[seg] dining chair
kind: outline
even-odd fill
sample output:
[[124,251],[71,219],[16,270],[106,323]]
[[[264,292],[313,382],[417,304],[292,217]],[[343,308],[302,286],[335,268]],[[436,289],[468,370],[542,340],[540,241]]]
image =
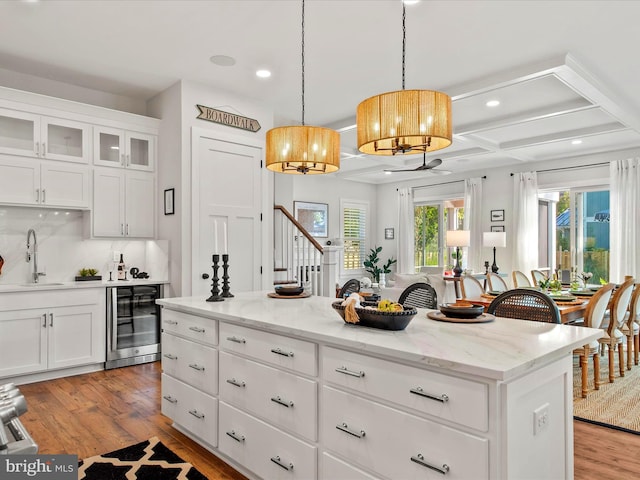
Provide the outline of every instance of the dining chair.
[[[593,363],[594,385],[594,390],[599,390],[600,384],[600,343],[597,339],[573,351],[574,355],[579,355],[582,379],[581,394],[583,398],[587,396],[588,388],[588,360],[591,356]],[[584,316],[584,321],[581,326],[597,329],[601,327],[607,308],[613,292],[614,284],[609,283],[598,290],[591,298],[588,303]]]
[[561,323],[560,318],[560,313],[556,304],[553,299],[543,292],[529,289],[511,289],[500,294],[492,301],[486,312],[501,317],[550,323]]
[[516,270],[512,272],[512,277],[514,288],[530,287],[533,285],[529,279],[523,272]]
[[360,291],[360,281],[357,279],[350,279],[341,287],[337,295],[337,298],[344,298],[352,293]]
[[622,331],[625,335],[627,339],[627,370],[631,369],[632,364],[638,365],[640,345],[640,283],[636,283],[631,296],[625,323]]
[[546,281],[548,277],[542,271],[538,270],[531,270],[531,274],[533,281],[533,286],[539,286],[540,282],[542,281]]
[[487,279],[488,291],[503,292],[510,289],[509,288],[505,280],[499,275],[496,273],[490,272],[486,274]]
[[471,276],[467,276],[463,275],[460,279],[460,283],[461,293],[462,298],[476,298],[481,296],[485,291],[483,285],[475,278]]
[[400,295],[398,303],[406,307],[437,309],[438,308],[437,295],[435,289],[430,285],[426,283],[416,283],[407,287]]
[[618,349],[619,372],[621,377],[624,377],[625,372],[624,353],[624,340],[626,336],[622,331],[624,327],[627,308],[629,307],[630,300],[634,283],[634,278],[629,278],[616,289],[615,289],[610,302],[609,309],[610,314],[606,328],[603,324],[600,328],[604,330],[604,336],[598,339],[601,345],[607,345],[608,357],[609,383],[614,383],[614,359],[613,352]]

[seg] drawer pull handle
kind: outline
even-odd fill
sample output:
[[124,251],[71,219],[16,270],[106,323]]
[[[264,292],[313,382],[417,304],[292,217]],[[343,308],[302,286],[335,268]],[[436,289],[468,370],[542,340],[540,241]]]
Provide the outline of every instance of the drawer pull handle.
[[200,366],[197,364],[189,364],[189,367],[198,371],[204,371],[205,369],[205,367],[204,366]]
[[202,413],[199,413],[198,411],[194,409],[195,410],[189,410],[189,413],[195,417],[199,419],[204,419],[205,417],[206,416]]
[[238,338],[234,336],[230,337],[227,337],[227,341],[228,340],[232,342],[243,344],[247,342],[246,341],[244,338]]
[[448,402],[449,398],[447,394],[435,395],[424,392],[424,391],[421,387],[418,387],[410,389],[410,393],[435,400],[444,403]]
[[279,455],[274,457],[271,457],[271,461],[275,463],[282,468],[288,471],[292,470],[295,466],[291,463],[287,464],[283,463]]
[[271,351],[272,353],[288,357],[293,357],[295,353],[291,352],[286,352],[282,350],[278,347],[279,348],[271,349]]
[[350,429],[346,423],[342,423],[341,425],[336,425],[336,428],[355,437],[360,438],[366,437],[365,436],[365,431],[361,430],[358,432],[351,429]]
[[167,353],[162,355],[164,356],[164,357],[171,360],[177,360],[178,358],[177,356]]
[[335,371],[339,373],[361,378],[365,376],[365,372],[363,371],[356,372],[348,369],[344,366],[342,366],[335,369]]
[[420,454],[411,457],[411,461],[419,464],[420,465],[428,468],[438,472],[444,475],[449,472],[450,468],[447,464],[443,464],[441,468],[430,464],[424,461],[424,458],[422,454]]
[[229,432],[226,432],[226,436],[227,435],[236,441],[240,443],[242,443],[245,441],[245,437],[242,435],[240,435],[236,434],[234,430],[233,430]]
[[271,397],[271,401],[272,401],[288,408],[290,408],[294,406],[294,402],[290,401],[283,400],[280,396],[275,396],[277,397]]
[[178,400],[174,398],[169,395],[166,395],[162,397],[164,398],[164,399],[173,404],[177,404],[178,402]]
[[177,325],[178,323],[177,321],[169,320],[168,320],[163,321],[167,324],[172,325]]
[[238,381],[234,378],[230,379],[227,379],[226,382],[233,385],[237,387],[245,387],[246,385],[244,381]]
[[189,327],[189,330],[193,331],[197,333],[204,333],[205,331],[205,329],[203,328],[195,327],[191,326],[193,327]]

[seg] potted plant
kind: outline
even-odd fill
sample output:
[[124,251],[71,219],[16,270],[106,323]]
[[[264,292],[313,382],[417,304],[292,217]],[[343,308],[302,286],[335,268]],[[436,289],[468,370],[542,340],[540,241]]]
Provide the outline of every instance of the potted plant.
[[387,261],[381,268],[378,264],[380,261],[379,255],[383,248],[379,246],[371,249],[367,259],[363,262],[365,269],[372,277],[374,283],[380,283],[381,278],[381,274],[391,273],[390,266],[398,261],[390,257]]
[[76,281],[90,281],[101,280],[102,276],[97,275],[98,270],[93,268],[83,268],[78,272],[78,276],[74,277]]

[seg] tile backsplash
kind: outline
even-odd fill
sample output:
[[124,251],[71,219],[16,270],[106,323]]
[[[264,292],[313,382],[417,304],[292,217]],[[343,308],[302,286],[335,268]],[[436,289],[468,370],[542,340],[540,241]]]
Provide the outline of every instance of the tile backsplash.
[[27,231],[32,228],[36,231],[38,252],[38,270],[46,273],[40,282],[64,282],[73,281],[81,268],[96,268],[104,281],[109,279],[109,271],[114,269],[113,252],[122,252],[128,271],[132,266],[149,273],[151,279],[162,281],[168,280],[169,246],[167,240],[88,239],[87,230],[89,212],[2,206],[0,210],[0,254],[5,261],[0,274],[0,285],[32,282],[33,262],[26,262],[27,244]]

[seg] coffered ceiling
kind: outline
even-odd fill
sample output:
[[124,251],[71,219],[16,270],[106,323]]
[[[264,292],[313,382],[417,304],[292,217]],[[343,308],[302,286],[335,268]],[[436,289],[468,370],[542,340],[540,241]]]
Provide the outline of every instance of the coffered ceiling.
[[[444,160],[439,169],[455,172],[530,163],[640,147],[640,57],[635,50],[640,43],[640,1],[486,1],[423,1],[407,7],[406,88],[443,90],[453,97],[453,145],[426,157]],[[97,0],[89,1],[43,0],[39,2],[0,1],[0,85],[38,90],[37,77],[145,101],[182,79],[257,100],[274,111],[276,125],[296,123],[301,119],[300,22],[301,1],[291,0]],[[306,0],[305,65],[306,123],[342,129],[342,166],[335,176],[362,182],[387,183],[436,174],[432,171],[384,174],[383,169],[411,168],[422,164],[422,156],[378,157],[360,155],[356,146],[354,125],[356,104],[369,96],[401,88],[401,5],[399,0]],[[233,67],[216,66],[208,60],[213,55],[229,55],[237,61]],[[273,74],[268,80],[255,77],[257,68],[269,68]],[[485,106],[488,100],[500,100],[499,107]]]

